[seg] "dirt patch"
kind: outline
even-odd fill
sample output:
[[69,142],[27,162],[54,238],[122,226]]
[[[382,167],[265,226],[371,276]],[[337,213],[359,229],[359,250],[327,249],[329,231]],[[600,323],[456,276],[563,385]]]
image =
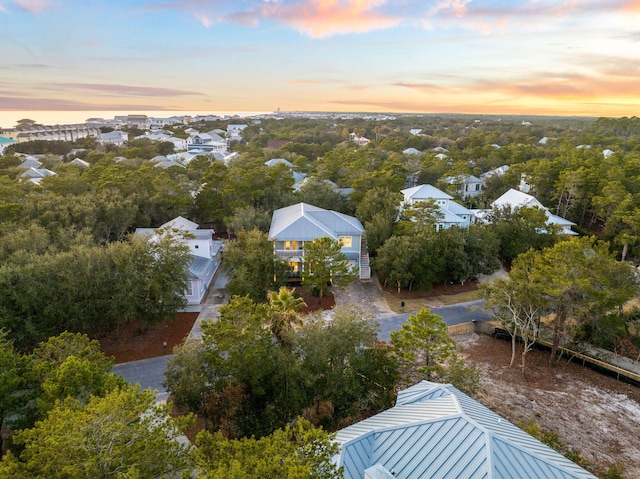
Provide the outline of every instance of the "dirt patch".
[[335,305],[335,295],[331,292],[324,293],[322,300],[319,297],[312,295],[310,289],[304,286],[297,285],[299,286],[295,286],[295,294],[301,296],[304,300],[307,306],[301,310],[301,314],[307,314],[316,311],[332,309]]
[[590,469],[595,472],[602,471],[605,464],[616,464],[624,466],[626,478],[640,478],[640,444],[637,437],[640,432],[640,389],[600,374],[578,364],[561,361],[552,369],[548,367],[549,352],[535,350],[527,355],[527,372],[524,377],[518,367],[508,367],[512,351],[510,342],[494,339],[488,336],[470,335],[456,338],[463,349],[463,356],[481,370],[483,392],[477,400],[515,424],[534,420],[545,430],[557,433],[561,441],[580,453],[591,465]]
[[[141,334],[138,322],[133,322],[122,325],[118,331],[99,339],[102,350],[107,356],[114,356],[117,364],[127,362],[150,358],[172,353],[175,346],[181,344],[191,330],[198,315],[197,313],[178,313],[176,319],[163,321]],[[166,342],[166,352],[162,343]]]

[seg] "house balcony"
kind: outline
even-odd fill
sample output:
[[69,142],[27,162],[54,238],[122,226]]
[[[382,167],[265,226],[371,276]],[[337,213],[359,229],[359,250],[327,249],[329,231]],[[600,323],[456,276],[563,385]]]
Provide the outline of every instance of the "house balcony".
[[298,250],[276,250],[276,255],[281,258],[286,259],[288,259],[296,257],[302,258],[304,255],[302,248]]

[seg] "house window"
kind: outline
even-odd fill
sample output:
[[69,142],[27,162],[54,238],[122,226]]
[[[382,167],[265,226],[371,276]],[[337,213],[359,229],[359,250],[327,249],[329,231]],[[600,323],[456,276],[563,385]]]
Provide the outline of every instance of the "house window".
[[341,247],[351,247],[352,245],[352,237],[350,236],[339,236],[338,239],[339,243]]
[[193,286],[191,282],[188,282],[187,285],[185,293],[186,296],[191,296],[193,293]]
[[296,241],[285,241],[285,250],[298,250],[298,242]]

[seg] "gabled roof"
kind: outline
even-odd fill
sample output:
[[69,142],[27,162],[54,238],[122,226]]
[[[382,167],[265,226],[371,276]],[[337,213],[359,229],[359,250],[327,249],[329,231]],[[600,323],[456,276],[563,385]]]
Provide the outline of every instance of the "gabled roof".
[[19,175],[22,177],[37,178],[43,178],[49,176],[53,176],[58,175],[52,171],[45,168],[34,168],[32,166]]
[[265,165],[270,167],[274,166],[278,164],[283,164],[287,166],[288,167],[293,168],[293,164],[287,160],[283,158],[277,158],[269,160],[265,163]]
[[375,477],[385,477],[384,469],[396,479],[431,478],[507,478],[514,479],[535,477],[573,479],[596,479],[594,476],[450,385],[445,385],[423,381],[399,393],[395,407],[339,431],[334,439],[341,444],[341,451],[337,459],[338,465],[343,466],[345,479],[362,479],[365,471],[377,465]]
[[175,167],[173,166],[183,167],[183,165],[175,161],[171,160],[166,160],[158,162],[154,165],[154,167],[166,169],[166,168]]
[[415,148],[411,147],[406,149],[401,153],[406,154],[416,155],[421,153],[420,150],[419,150]]
[[179,216],[163,224],[160,228],[166,228],[177,229],[183,231],[190,231],[198,229],[199,225],[198,224],[187,219],[181,216]]
[[79,158],[75,158],[69,163],[71,164],[83,167],[83,168],[87,168],[90,167],[90,164],[84,160],[83,160]]
[[32,157],[28,157],[17,167],[26,169],[29,168],[38,168],[42,166],[42,163],[36,159]]
[[300,203],[276,210],[273,214],[269,236],[274,239],[283,240],[309,241],[321,237],[330,237],[336,240],[339,235],[360,235],[364,234],[364,228],[357,218],[333,211],[327,210],[304,203]]
[[431,185],[427,185],[425,184],[402,190],[400,191],[404,196],[415,200],[438,199],[452,199],[452,196],[438,189]]
[[535,197],[521,191],[511,188],[492,203],[492,207],[499,208],[509,206],[513,208],[532,207],[538,207],[542,209],[546,209]]

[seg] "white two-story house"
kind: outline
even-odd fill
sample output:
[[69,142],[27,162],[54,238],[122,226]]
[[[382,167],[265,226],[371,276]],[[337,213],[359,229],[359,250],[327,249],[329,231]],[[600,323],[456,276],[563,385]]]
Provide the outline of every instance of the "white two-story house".
[[438,207],[441,214],[441,218],[440,222],[436,224],[436,229],[446,229],[452,226],[467,227],[473,222],[474,212],[454,201],[452,196],[438,189],[431,185],[419,185],[401,191],[404,197],[401,207],[405,208],[413,206],[418,203],[433,200],[434,204]]
[[300,274],[303,268],[305,243],[312,242],[315,238],[329,237],[339,242],[343,246],[341,250],[355,269],[362,280],[370,279],[369,257],[363,240],[364,234],[364,228],[357,218],[333,211],[324,209],[303,203],[300,203],[276,210],[273,214],[269,237],[275,241],[276,254],[287,261],[294,274]]
[[136,228],[136,234],[147,235],[151,241],[160,231],[168,229],[176,232],[190,249],[192,255],[192,259],[189,269],[189,279],[185,293],[186,298],[189,305],[196,305],[201,303],[219,265],[221,260],[222,242],[213,239],[213,229],[199,229],[198,224],[179,216],[157,228]]

